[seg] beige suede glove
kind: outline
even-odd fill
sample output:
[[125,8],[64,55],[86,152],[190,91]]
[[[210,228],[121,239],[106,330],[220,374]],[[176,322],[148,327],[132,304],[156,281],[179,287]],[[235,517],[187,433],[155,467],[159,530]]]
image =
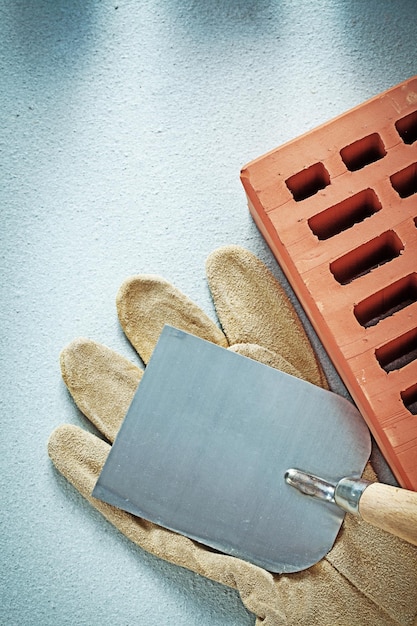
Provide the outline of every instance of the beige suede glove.
[[[322,561],[305,571],[287,575],[274,575],[256,566],[233,557],[216,553],[193,541],[92,498],[91,493],[110,449],[109,444],[75,426],[64,425],[53,431],[48,444],[49,455],[57,468],[95,508],[132,541],[153,554],[238,590],[246,608],[257,616],[257,626],[301,625],[306,626],[385,626],[417,624],[417,548],[347,515],[334,547]],[[303,328],[284,291],[263,264],[250,253],[236,246],[229,246],[214,252],[207,260],[208,281],[223,332],[192,302],[164,280],[150,275],[136,276],[124,282],[117,297],[119,319],[126,334],[146,365],[165,322],[324,387],[327,382]],[[78,407],[110,442],[114,440],[143,372],[122,357],[104,346],[86,339],[78,339],[62,351],[61,360],[63,378]],[[368,479],[376,480],[369,463],[364,474]]]

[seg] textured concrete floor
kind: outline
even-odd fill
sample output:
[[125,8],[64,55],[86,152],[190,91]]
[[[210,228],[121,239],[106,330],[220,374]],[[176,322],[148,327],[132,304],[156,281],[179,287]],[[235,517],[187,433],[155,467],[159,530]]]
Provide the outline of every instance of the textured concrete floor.
[[[255,252],[282,279],[281,272],[249,216],[238,171],[248,161],[417,73],[415,0],[239,0],[110,0],[0,0],[1,292],[1,456],[1,553],[0,622],[6,626],[112,625],[243,626],[255,623],[236,593],[144,553],[124,539],[55,472],[45,452],[49,433],[62,421],[89,427],[71,400],[60,378],[58,359],[61,348],[79,334],[100,341],[137,362],[137,358],[118,326],[114,301],[120,283],[133,272],[160,273],[189,295],[215,318],[204,275],[205,256],[219,245],[235,242]],[[321,353],[336,390],[344,391],[322,351]]]

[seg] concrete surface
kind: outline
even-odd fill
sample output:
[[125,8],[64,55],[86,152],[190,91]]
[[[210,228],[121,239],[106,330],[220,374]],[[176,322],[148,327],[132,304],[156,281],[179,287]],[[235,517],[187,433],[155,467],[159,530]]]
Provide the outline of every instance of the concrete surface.
[[[90,507],[53,469],[45,452],[49,433],[63,421],[88,426],[61,382],[58,361],[60,349],[79,334],[95,339],[138,361],[119,327],[113,300],[123,278],[138,272],[160,273],[190,296],[215,318],[204,275],[204,258],[217,246],[235,242],[253,251],[282,279],[281,272],[249,216],[238,170],[250,160],[416,73],[416,42],[417,12],[414,0],[281,0],[146,0],[16,0],[0,0],[1,289],[1,555],[0,623],[6,626],[113,625],[242,626],[256,623],[233,591],[152,557],[129,543]],[[336,390],[344,391],[322,350],[321,354]]]

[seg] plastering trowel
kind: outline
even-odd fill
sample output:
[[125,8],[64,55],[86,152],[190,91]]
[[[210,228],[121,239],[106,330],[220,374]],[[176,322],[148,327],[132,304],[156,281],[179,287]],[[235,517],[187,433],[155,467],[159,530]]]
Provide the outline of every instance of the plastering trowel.
[[346,511],[356,511],[368,492],[374,517],[381,518],[383,525],[392,514],[391,531],[417,543],[417,494],[385,485],[358,482],[371,452],[371,440],[367,426],[355,406],[340,396],[172,327],[165,326],[94,490],[93,496],[143,518],[187,536],[218,551],[244,559],[273,572],[291,572],[303,570],[320,560],[332,548]]

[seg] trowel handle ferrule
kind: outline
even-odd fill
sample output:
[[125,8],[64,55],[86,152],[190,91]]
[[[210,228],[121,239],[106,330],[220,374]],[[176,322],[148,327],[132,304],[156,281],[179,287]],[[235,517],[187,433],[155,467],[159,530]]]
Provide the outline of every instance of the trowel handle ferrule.
[[334,500],[339,507],[348,512],[354,514],[359,515],[359,501],[365,489],[371,484],[369,481],[345,477],[341,479],[335,486],[334,496]]

